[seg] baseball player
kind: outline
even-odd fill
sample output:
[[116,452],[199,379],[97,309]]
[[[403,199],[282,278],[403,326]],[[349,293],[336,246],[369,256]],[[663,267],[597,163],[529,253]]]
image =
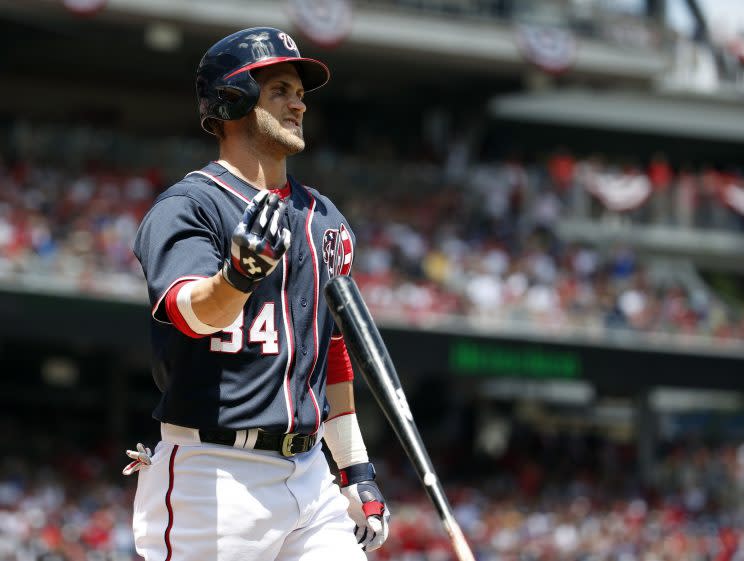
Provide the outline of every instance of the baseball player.
[[[355,238],[345,218],[327,197],[286,175],[286,158],[303,150],[304,94],[325,85],[330,75],[324,63],[301,56],[291,36],[277,29],[261,27],[242,30],[219,41],[206,52],[197,69],[196,86],[202,128],[219,139],[220,159],[190,173],[159,196],[139,227],[133,249],[144,270],[152,306],[153,375],[162,396],[153,416],[161,423],[161,439],[152,456],[140,445],[127,472],[140,469],[134,506],[133,527],[137,552],[148,561],[293,561],[365,560],[364,552],[378,548],[387,538],[389,513],[376,482],[356,418],[352,385],[353,374],[346,347],[321,296],[323,285],[333,276],[350,274]],[[335,484],[318,442],[323,438],[340,470],[340,488]]]

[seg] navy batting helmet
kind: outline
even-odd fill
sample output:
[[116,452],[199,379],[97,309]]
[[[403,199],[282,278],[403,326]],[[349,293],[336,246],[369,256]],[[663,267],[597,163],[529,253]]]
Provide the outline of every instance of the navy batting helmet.
[[204,55],[197,69],[196,88],[202,129],[212,134],[210,119],[233,120],[242,118],[250,112],[258,101],[260,90],[257,82],[251,74],[252,70],[280,63],[289,62],[295,65],[306,92],[319,88],[328,81],[330,74],[326,65],[316,60],[302,57],[293,39],[283,31],[268,27],[257,27],[242,30],[227,36],[212,46]]

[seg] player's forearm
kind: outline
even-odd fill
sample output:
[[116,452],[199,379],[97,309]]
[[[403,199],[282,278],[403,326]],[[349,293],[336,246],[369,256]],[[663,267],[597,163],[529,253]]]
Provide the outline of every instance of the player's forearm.
[[353,382],[347,381],[328,385],[326,389],[326,395],[330,407],[329,414],[329,420],[341,414],[354,411],[355,409]]
[[368,457],[365,444],[360,430],[355,412],[353,381],[345,381],[328,385],[326,389],[326,395],[330,408],[328,419],[325,424],[325,432],[324,439],[334,459],[341,469],[351,465],[363,463],[368,461]]
[[195,332],[203,334],[211,328],[224,328],[230,326],[243,311],[243,307],[256,286],[272,273],[282,259],[290,245],[291,237],[289,230],[280,226],[280,221],[286,211],[286,206],[276,194],[260,191],[247,206],[242,218],[232,234],[230,254],[225,261],[221,271],[210,278],[201,280],[189,286],[189,291],[183,299],[188,299],[187,313],[195,315],[194,322],[199,324]]
[[193,284],[191,292],[191,306],[197,318],[202,322],[212,327],[223,328],[231,325],[242,311],[245,304],[250,295],[236,289],[226,282],[221,273],[217,273],[212,277],[197,281]]

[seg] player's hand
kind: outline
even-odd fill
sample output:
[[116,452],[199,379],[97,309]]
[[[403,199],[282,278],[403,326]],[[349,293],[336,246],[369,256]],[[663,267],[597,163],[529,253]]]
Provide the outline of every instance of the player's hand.
[[231,253],[223,268],[223,276],[232,286],[244,292],[251,292],[256,284],[272,273],[290,245],[291,237],[289,230],[280,225],[286,212],[286,207],[278,195],[261,190],[247,206],[240,221],[232,234]]
[[354,465],[341,470],[341,492],[349,501],[348,513],[356,525],[355,534],[358,542],[364,551],[372,551],[378,549],[388,537],[390,512],[379,488],[374,481],[375,475],[374,469],[371,463]]
[[136,450],[127,450],[126,453],[129,458],[133,460],[121,471],[125,475],[130,475],[138,471],[144,467],[151,465],[152,461],[152,453],[150,449],[146,447],[141,443],[137,443]]

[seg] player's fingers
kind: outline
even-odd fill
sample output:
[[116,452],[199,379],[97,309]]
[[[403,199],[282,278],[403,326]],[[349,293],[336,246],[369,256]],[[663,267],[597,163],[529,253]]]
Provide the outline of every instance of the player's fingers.
[[262,207],[258,212],[257,216],[250,230],[250,233],[258,237],[264,237],[269,226],[270,221],[280,201],[279,196],[273,193],[266,197],[266,201]]
[[252,202],[253,202],[257,204],[261,203],[264,199],[270,195],[270,192],[267,190],[261,190],[253,197]]
[[277,206],[271,217],[271,220],[269,226],[269,233],[272,237],[272,240],[276,236],[279,230],[279,221],[285,211],[285,204],[280,201]]
[[373,551],[379,548],[387,538],[388,528],[385,520],[375,516],[374,516],[367,519],[370,529],[373,533],[372,538],[368,541],[365,551]]
[[273,216],[273,213],[283,204],[280,197],[277,194],[273,193],[268,196],[266,207],[267,211],[265,215],[262,215],[262,226],[266,227]]
[[246,228],[250,228],[252,225],[257,212],[263,205],[264,201],[268,195],[268,191],[260,191],[248,204],[244,212],[241,222]]
[[141,443],[137,443],[136,447],[138,451],[139,452],[145,456],[146,456],[148,460],[150,460],[152,455],[151,450],[147,447],[146,447]]
[[137,450],[127,450],[126,455],[131,459],[139,461],[148,465],[151,464],[151,456],[141,445],[137,445]]
[[122,474],[127,476],[132,474],[138,471],[139,467],[137,467],[141,465],[139,461],[133,461],[125,466],[122,471]]
[[278,259],[287,249],[284,245],[284,232],[279,230],[279,224],[281,217],[284,212],[284,204],[280,201],[270,216],[268,225],[264,234],[260,239],[261,243],[257,243],[257,252],[261,255],[274,260]]
[[366,537],[367,531],[367,530],[366,526],[362,525],[358,525],[356,526],[355,527],[355,537],[357,541],[357,543],[361,544]]
[[266,190],[261,190],[252,198],[251,203],[257,207],[261,207],[264,201],[270,194],[270,192]]
[[261,238],[263,235],[266,228],[268,208],[268,204],[264,204],[261,208],[257,210],[256,216],[251,226],[250,225],[249,235],[254,237]]
[[375,532],[371,530],[368,526],[366,533],[363,537],[363,539],[359,542],[362,547],[363,551],[368,551],[371,543],[373,542],[376,536]]
[[279,222],[283,212],[284,212],[284,205],[280,202],[270,216],[270,221],[264,236],[268,243],[268,247],[266,249],[266,255],[274,257],[279,248],[277,243],[280,236],[279,226]]
[[372,516],[367,518],[367,522],[370,529],[375,533],[381,533],[383,528],[383,524],[381,518],[377,516]]
[[123,475],[130,475],[138,471],[144,467],[151,465],[152,461],[151,460],[152,454],[150,449],[146,447],[141,443],[137,443],[136,450],[126,450],[126,455],[133,461],[126,465],[122,471]]
[[272,247],[273,252],[275,257],[278,258],[286,252],[290,246],[291,242],[291,234],[288,229],[284,228],[279,235],[276,236],[276,240]]
[[266,222],[264,221],[263,226],[261,223],[261,216],[266,213],[266,208],[269,202],[271,195],[268,191],[260,191],[251,202],[246,210],[246,214],[251,216],[246,220],[242,220],[246,225],[246,230],[249,235],[261,235],[265,229]]

